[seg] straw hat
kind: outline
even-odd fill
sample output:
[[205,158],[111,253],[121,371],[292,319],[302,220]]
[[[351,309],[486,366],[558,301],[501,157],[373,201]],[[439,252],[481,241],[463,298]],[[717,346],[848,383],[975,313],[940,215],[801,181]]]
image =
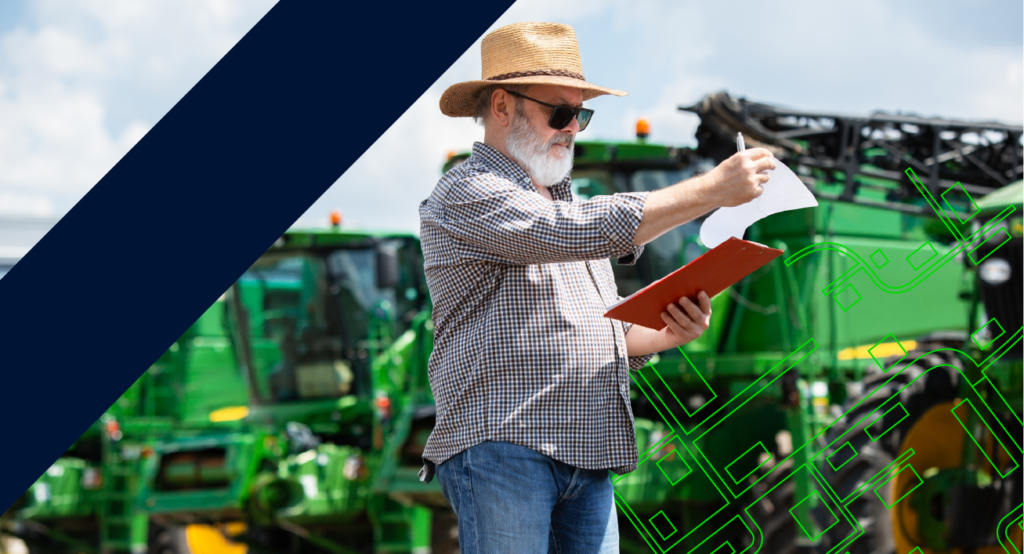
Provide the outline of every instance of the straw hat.
[[605,94],[625,96],[626,92],[602,87],[586,82],[583,75],[576,35],[572,27],[565,24],[537,22],[524,22],[504,26],[485,36],[481,42],[482,80],[461,82],[450,86],[441,97],[440,107],[443,114],[454,117],[470,117],[474,115],[477,94],[485,87],[498,84],[543,84],[566,86],[583,90],[583,101]]

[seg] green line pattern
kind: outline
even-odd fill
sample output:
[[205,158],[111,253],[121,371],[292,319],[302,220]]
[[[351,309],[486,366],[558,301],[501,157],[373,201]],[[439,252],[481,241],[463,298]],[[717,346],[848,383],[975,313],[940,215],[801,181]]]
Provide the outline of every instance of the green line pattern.
[[[772,489],[751,501],[749,477],[768,462],[763,454],[770,454],[761,440],[743,446],[742,454],[727,460],[711,459],[703,445],[724,422],[765,392],[789,372],[796,372],[818,347],[817,341],[808,340],[762,375],[712,411],[703,409],[713,403],[705,402],[699,410],[690,410],[665,385],[665,381],[652,363],[633,374],[633,387],[653,405],[668,433],[647,448],[636,472],[614,478],[616,504],[655,553],[679,552],[689,554],[721,552],[761,552],[763,534],[751,517],[751,509],[776,489],[801,479],[815,483],[816,489],[808,492],[790,511],[805,540],[819,540],[827,530],[844,520],[853,532],[827,554],[842,554],[864,531],[848,507],[864,494],[877,494],[889,509],[906,499],[923,481],[918,469],[913,466],[914,450],[910,449],[843,498],[828,486],[818,468],[825,462],[836,470],[860,455],[850,443],[854,433],[863,432],[873,442],[881,438],[907,416],[907,409],[899,402],[900,394],[892,394],[845,433],[825,446],[824,441],[828,426],[793,449],[791,454],[774,464],[775,468],[786,467],[785,461],[810,460],[791,467]],[[981,421],[991,431],[997,426],[1007,431],[992,409],[995,405],[1000,413],[1013,412],[1008,403],[981,370],[996,361],[998,352],[977,365],[959,349],[936,349],[888,369],[891,376],[863,397],[861,404],[871,402],[875,395],[899,383],[897,377],[911,365],[923,366],[928,355],[945,351],[956,355],[969,366],[961,370],[964,379],[973,374],[982,375],[975,384],[997,393],[985,403],[977,396],[961,401],[953,411],[961,422],[966,409],[972,410],[971,421]],[[699,521],[684,521],[663,508],[648,518],[638,514],[651,513],[646,505],[634,508],[631,502],[642,487],[665,488],[661,501],[686,497],[685,491],[707,486],[716,493],[711,514]],[[1012,463],[1004,468],[988,460],[1004,477],[1019,469],[1017,461],[1024,456],[1020,440],[1011,436],[1011,444],[998,443]],[[918,481],[893,502],[880,492],[903,471],[915,476]],[[924,372],[898,389],[902,392],[924,376]],[[741,465],[748,460],[760,453],[761,464]],[[737,544],[736,536],[747,536],[748,545]],[[819,522],[806,517],[809,512],[818,513]],[[1008,351],[1014,344],[1006,343],[1000,352]],[[844,416],[857,409],[859,405],[851,406]],[[1023,328],[1014,335],[1019,343]],[[726,399],[712,391],[712,398]],[[699,376],[690,359],[687,364]],[[710,389],[707,379],[700,379]]]
[[[972,390],[951,411],[992,471],[1005,478],[1019,469],[1024,456],[1021,438],[1009,432],[997,414],[1011,414],[1021,424],[1021,414],[999,389],[997,378],[988,371],[1024,338],[1024,327],[1015,330],[998,348],[989,348],[1009,332],[993,317],[970,337],[983,354],[978,361],[953,347],[936,349],[913,358],[892,332],[866,351],[886,379],[877,380],[856,405],[792,444],[791,451],[778,461],[763,441],[749,438],[750,444],[734,444],[727,455],[709,445],[729,442],[728,427],[749,407],[778,396],[778,387],[822,373],[813,364],[822,360],[817,339],[806,340],[757,377],[730,390],[716,390],[706,368],[700,370],[680,347],[679,351],[690,380],[686,403],[652,362],[631,375],[634,391],[658,416],[645,444],[637,443],[643,451],[637,471],[613,479],[616,505],[654,553],[727,554],[766,552],[764,531],[757,526],[754,514],[760,503],[788,487],[796,487],[790,512],[801,544],[819,543],[824,534],[843,521],[851,532],[832,547],[826,554],[844,554],[866,532],[849,507],[865,495],[875,494],[889,510],[908,499],[927,480],[926,468],[915,466],[915,449],[909,448],[853,489],[841,493],[830,487],[821,469],[839,470],[869,452],[854,445],[878,443],[910,415],[899,399],[927,373],[942,366],[927,367],[929,356],[939,353],[955,356],[964,364],[959,377]],[[832,298],[844,313],[857,307],[867,291],[855,289],[852,279],[863,271],[875,288],[886,294],[903,294],[916,289],[945,265],[964,256],[976,265],[985,260],[977,255],[982,244],[996,251],[1010,240],[1004,221],[1017,210],[1010,205],[968,234],[960,229],[975,216],[954,211],[946,197],[951,188],[936,199],[909,167],[906,175],[957,242],[946,250],[926,241],[908,255],[891,260],[880,247],[865,257],[852,248],[833,242],[818,242],[784,257],[784,272],[812,254],[837,252],[852,264],[820,291]],[[1005,552],[1023,554],[1009,539],[1011,530],[1024,528],[1023,503],[999,522],[998,535]],[[906,263],[915,271],[906,282],[887,282],[878,270],[896,263]],[[697,515],[659,507],[699,495],[707,509]],[[867,413],[826,444],[828,433],[851,414],[871,406]],[[882,343],[895,343],[903,354],[886,368],[890,354],[875,354]],[[997,442],[995,459],[989,456],[993,445],[982,445],[975,437],[981,428]],[[898,478],[901,483],[900,497],[892,499],[887,492]],[[954,188],[976,207],[975,201],[959,183]],[[773,483],[772,487],[756,495],[751,493],[760,483]],[[904,373],[911,367],[928,368],[921,374]],[[795,287],[788,292],[801,299]]]

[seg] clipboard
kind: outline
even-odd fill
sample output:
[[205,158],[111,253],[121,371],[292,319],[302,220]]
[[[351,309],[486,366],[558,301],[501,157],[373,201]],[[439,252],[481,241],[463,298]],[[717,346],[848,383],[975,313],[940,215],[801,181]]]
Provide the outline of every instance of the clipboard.
[[784,251],[749,241],[731,237],[724,242],[677,270],[609,307],[604,316],[658,330],[665,328],[666,324],[660,316],[667,306],[685,296],[698,304],[697,293],[702,290],[711,298],[781,255]]

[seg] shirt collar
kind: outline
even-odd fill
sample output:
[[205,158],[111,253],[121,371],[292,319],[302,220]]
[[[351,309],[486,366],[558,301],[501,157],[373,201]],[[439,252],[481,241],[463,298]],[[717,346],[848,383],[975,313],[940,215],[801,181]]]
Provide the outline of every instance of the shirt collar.
[[481,142],[475,142],[472,149],[472,157],[490,169],[497,173],[526,188],[534,188],[532,181],[524,170],[514,161],[495,148]]
[[[489,168],[513,181],[525,189],[537,192],[536,188],[529,176],[517,163],[493,147],[481,142],[475,142],[472,149],[472,157]],[[561,182],[549,187],[555,200],[571,201],[571,178],[568,174]]]

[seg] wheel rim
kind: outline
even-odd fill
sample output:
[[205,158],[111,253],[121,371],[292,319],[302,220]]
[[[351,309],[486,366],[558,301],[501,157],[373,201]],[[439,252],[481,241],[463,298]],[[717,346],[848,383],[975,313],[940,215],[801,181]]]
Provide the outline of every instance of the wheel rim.
[[[900,457],[912,448],[915,454],[907,461],[920,476],[930,468],[951,469],[960,467],[965,435],[964,430],[952,412],[957,400],[931,406],[913,425],[902,442],[899,453]],[[889,510],[897,554],[908,554],[918,546],[923,554],[939,554],[921,543],[916,536],[918,525],[918,514],[911,506],[912,492]],[[891,482],[889,503],[894,502],[916,483],[917,477],[911,472],[902,472]],[[1003,554],[1003,549],[998,546],[975,548],[976,554]],[[1009,535],[1020,552],[1022,541],[1021,529],[1015,526]],[[962,548],[952,548],[946,554],[962,554]]]

